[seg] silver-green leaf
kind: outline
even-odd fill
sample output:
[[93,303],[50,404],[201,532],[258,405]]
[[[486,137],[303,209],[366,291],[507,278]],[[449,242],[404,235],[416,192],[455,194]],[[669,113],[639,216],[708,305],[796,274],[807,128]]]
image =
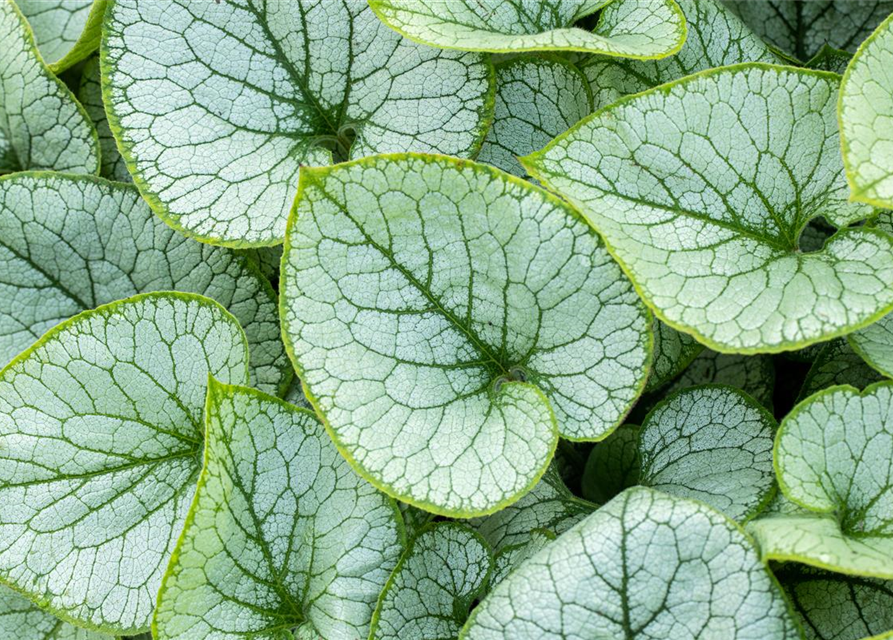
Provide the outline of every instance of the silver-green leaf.
[[58,73],[85,59],[98,48],[102,21],[106,6],[106,0],[14,0],[30,24],[42,57],[54,73]]

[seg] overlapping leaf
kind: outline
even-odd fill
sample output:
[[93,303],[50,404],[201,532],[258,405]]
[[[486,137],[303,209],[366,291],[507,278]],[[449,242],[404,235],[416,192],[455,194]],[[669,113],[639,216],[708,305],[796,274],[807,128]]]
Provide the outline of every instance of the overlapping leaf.
[[203,294],[220,302],[239,320],[246,332],[251,350],[251,383],[274,394],[286,388],[293,374],[280,338],[276,295],[266,280],[246,257],[184,238],[154,216],[135,188],[85,176],[70,176],[47,173],[22,173],[0,179],[0,297],[10,302],[0,306],[0,364],[6,363],[52,326],[84,310],[139,293],[162,290],[175,290]]
[[849,385],[861,390],[871,384],[881,381],[882,376],[866,364],[862,358],[850,347],[846,339],[841,338],[830,342],[823,346],[807,373],[798,397],[798,401],[803,400],[817,392],[835,385]]
[[287,630],[305,623],[308,635],[326,638],[367,638],[375,603],[402,551],[402,525],[395,505],[352,472],[312,413],[247,388],[223,385],[212,380],[208,391],[205,462],[195,499],[163,584],[153,627],[158,640],[189,638],[276,640],[292,637]]
[[32,602],[4,586],[0,586],[0,637],[18,640],[114,640],[111,636],[101,634],[76,627],[42,610]]
[[647,302],[664,322],[694,335],[717,351],[748,353],[790,350],[848,333],[883,316],[893,303],[893,238],[873,228],[842,229],[819,252],[800,253],[796,240],[807,221],[820,215],[841,226],[871,215],[869,206],[850,203],[839,152],[835,104],[839,81],[833,74],[758,64],[746,64],[703,72],[615,103],[589,118],[539,152],[522,160],[529,172],[569,199],[596,226]]
[[437,156],[409,155],[376,157],[327,169],[305,170],[287,238],[280,285],[283,331],[293,359],[313,402],[342,451],[373,483],[399,498],[434,511],[467,517],[488,513],[513,502],[532,487],[549,463],[559,430],[567,437],[598,440],[617,426],[644,385],[651,346],[650,318],[621,272],[591,229],[560,201],[533,186],[482,165]]
[[47,62],[54,73],[58,73],[83,60],[99,47],[101,25],[106,5],[106,0],[14,0],[27,19],[34,33],[42,58]]
[[106,632],[131,633],[147,630],[164,569],[175,544],[194,492],[202,443],[202,411],[208,374],[227,382],[247,381],[247,341],[235,318],[212,300],[191,294],[151,292],[85,312],[57,326],[0,372],[0,577],[49,610],[85,626]]
[[620,637],[631,638],[799,638],[799,634],[781,593],[744,534],[729,520],[701,503],[643,488],[633,488],[623,493],[529,559],[506,578],[476,608],[459,638],[466,640]]
[[[515,52],[553,50],[580,51],[644,59],[660,58],[676,53],[686,38],[685,19],[674,0],[621,0],[614,2],[607,0],[439,0],[423,3],[412,0],[370,0],[371,7],[385,23],[410,38],[429,45],[451,49],[499,52]],[[593,32],[573,26],[575,22],[600,9],[599,22]]]
[[124,160],[119,151],[109,126],[102,95],[99,61],[97,56],[87,61],[83,68],[77,97],[92,120],[98,135],[99,145],[101,153],[101,162],[99,175],[110,180],[125,182],[133,182]]
[[31,169],[47,169],[80,173],[96,173],[99,167],[99,149],[97,135],[86,113],[63,82],[55,77],[45,65],[37,51],[30,28],[12,0],[3,0],[0,4],[0,68],[0,174]]
[[200,2],[143,0],[115,0],[106,13],[102,67],[110,123],[136,181],[152,206],[167,222],[186,233],[211,242],[237,246],[276,244],[282,240],[300,165],[329,164],[332,155],[355,158],[374,153],[414,150],[466,156],[477,151],[492,113],[492,66],[478,54],[446,52],[412,43],[381,24],[363,0],[298,0]]

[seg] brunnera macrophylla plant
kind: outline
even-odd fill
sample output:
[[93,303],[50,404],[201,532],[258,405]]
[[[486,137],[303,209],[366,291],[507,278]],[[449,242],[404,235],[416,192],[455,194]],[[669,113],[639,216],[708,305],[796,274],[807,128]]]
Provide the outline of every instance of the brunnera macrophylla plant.
[[499,640],[568,638],[850,640],[893,637],[893,42],[893,1],[812,0],[0,0],[0,637],[27,640]]

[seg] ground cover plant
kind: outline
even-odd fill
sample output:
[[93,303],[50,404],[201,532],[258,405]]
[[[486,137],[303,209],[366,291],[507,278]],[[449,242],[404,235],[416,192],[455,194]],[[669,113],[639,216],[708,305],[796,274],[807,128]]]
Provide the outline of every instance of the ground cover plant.
[[880,0],[0,0],[0,640],[186,640],[893,639],[893,1]]

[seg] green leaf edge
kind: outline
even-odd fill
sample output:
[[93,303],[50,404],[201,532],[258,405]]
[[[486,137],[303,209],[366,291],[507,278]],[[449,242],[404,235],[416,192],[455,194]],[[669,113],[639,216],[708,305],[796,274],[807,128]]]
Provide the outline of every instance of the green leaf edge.
[[[205,243],[235,249],[247,249],[283,245],[284,238],[268,241],[224,240],[220,238],[196,233],[180,224],[175,216],[171,215],[166,205],[153,193],[137,168],[136,160],[122,140],[123,129],[113,109],[106,109],[107,121],[117,148],[133,181],[143,198],[154,212],[168,225],[186,237]],[[488,78],[488,88],[480,114],[479,126],[474,133],[475,140],[468,155],[472,158],[477,156],[492,126],[495,114],[496,86],[496,71],[489,56],[483,56],[482,64],[486,65]],[[102,37],[99,51],[100,81],[103,104],[111,104],[110,78],[107,72],[111,65],[108,59],[108,41],[111,18],[116,0],[108,0],[102,24]],[[300,190],[301,170],[298,179],[298,194]],[[399,154],[376,154],[380,155],[401,155]],[[98,136],[95,132],[98,150]],[[100,171],[101,161],[96,171]],[[78,102],[79,109],[84,109]],[[85,111],[85,116],[92,123]]]
[[883,369],[857,341],[853,339],[853,335],[849,333],[846,337],[848,343],[851,349],[870,367],[883,376],[889,378],[893,378],[893,371]]
[[380,618],[385,595],[392,587],[398,574],[410,556],[415,546],[417,539],[423,534],[435,529],[446,528],[456,528],[471,534],[490,554],[490,562],[480,586],[474,593],[470,594],[470,602],[481,598],[488,590],[489,582],[494,570],[495,556],[491,546],[479,532],[465,524],[457,521],[436,521],[427,524],[418,530],[410,541],[404,545],[404,550],[382,589],[379,595],[370,623],[369,640],[373,640]]
[[[766,422],[772,426],[772,430],[775,435],[772,454],[773,460],[773,470],[777,479],[778,476],[775,464],[776,459],[774,449],[777,442],[777,434],[779,430],[779,423],[768,409],[743,390],[726,384],[714,383],[709,383],[680,389],[668,395],[648,411],[637,431],[636,443],[641,465],[641,445],[643,432],[647,429],[656,410],[685,392],[690,393],[694,390],[703,389],[718,389],[731,392],[743,400],[745,404],[757,410]],[[777,490],[774,482],[763,498],[742,517],[739,528],[751,521],[764,510],[774,498]],[[643,466],[640,470],[639,480],[636,486],[645,486],[659,492],[659,490],[642,483]],[[725,514],[725,513],[701,500],[696,500],[708,506],[715,511]],[[679,498],[692,499],[686,496],[676,496],[676,494],[669,494]],[[734,522],[738,522],[730,518]]]
[[[142,196],[133,184],[107,179],[100,176],[89,174],[76,174],[46,170],[30,170],[10,173],[0,176],[0,183],[16,178],[27,177],[50,179],[56,179],[61,178],[74,181],[81,181],[105,187],[123,188],[127,190],[135,190],[137,196]],[[278,308],[278,295],[269,280],[262,272],[254,259],[248,255],[233,251],[231,257],[243,265],[245,269],[258,278],[264,293],[270,297],[270,301]],[[286,392],[295,376],[294,369],[285,362],[281,370],[283,374],[283,382],[278,390],[281,394]],[[172,293],[183,293],[187,295],[194,295],[213,300],[213,298],[199,294],[171,290]],[[135,294],[117,301],[123,301],[143,294]],[[251,360],[249,356],[248,363],[249,371],[251,367]],[[237,324],[245,332],[240,322],[236,320]],[[97,305],[94,310],[107,305]],[[159,290],[151,293],[163,292],[166,290]],[[91,310],[86,308],[81,313]]]
[[[10,368],[31,356],[33,352],[61,332],[69,327],[95,315],[108,315],[116,311],[118,307],[148,299],[177,299],[187,302],[194,302],[208,307],[215,308],[231,321],[240,333],[244,349],[244,359],[246,366],[246,384],[248,375],[249,349],[245,333],[237,319],[227,310],[215,300],[198,294],[173,291],[158,291],[139,294],[90,309],[81,312],[52,327],[31,346],[11,360],[0,372],[0,381]],[[0,574],[0,584],[4,585],[26,598],[45,611],[77,627],[113,635],[140,633],[145,630],[115,628],[89,624],[51,606],[46,598],[31,593],[13,584]]]
[[93,0],[88,17],[83,29],[76,42],[63,57],[47,66],[55,75],[64,71],[87,58],[98,48],[101,36],[101,31],[107,0]]
[[[782,434],[788,420],[803,410],[804,405],[819,397],[838,391],[849,391],[860,397],[868,396],[876,387],[887,386],[893,387],[893,381],[880,381],[868,386],[862,391],[855,387],[847,384],[828,387],[817,392],[799,402],[795,406],[780,423],[773,448],[773,464],[779,489],[787,500],[812,514],[833,514],[834,509],[821,510],[807,506],[789,495],[789,489],[782,480],[781,473],[781,467],[778,463],[777,451],[779,447]],[[826,562],[813,558],[792,554],[766,552],[758,545],[763,560],[792,561],[845,575],[891,579],[890,572],[877,572],[855,571],[849,568]],[[884,634],[863,639],[868,640],[893,638],[893,631],[888,635]],[[843,538],[847,535],[841,532]]]
[[90,144],[95,153],[96,161],[96,166],[90,175],[98,175],[101,169],[101,152],[98,133],[92,119],[69,87],[57,77],[51,66],[46,64],[37,47],[35,36],[30,24],[15,2],[11,0],[7,0],[11,6],[13,11],[17,15],[23,29],[26,42],[51,81],[55,83],[63,95],[68,97],[74,105],[91,132]]
[[[549,183],[538,168],[539,159],[555,146],[593,120],[632,100],[653,93],[669,93],[672,88],[702,78],[729,71],[749,68],[780,72],[790,72],[833,79],[842,77],[832,72],[767,63],[749,62],[706,69],[641,92],[625,96],[591,114],[553,140],[542,149],[517,159],[530,175],[538,180],[553,193],[560,194],[559,190]],[[845,336],[859,329],[869,326],[893,310],[893,303],[884,307],[861,323],[812,339],[795,342],[787,342],[767,347],[752,347],[731,349],[702,335],[697,331],[670,320],[655,306],[632,276],[631,271],[600,231],[596,228],[608,251],[632,283],[636,292],[656,317],[670,327],[695,338],[698,342],[719,353],[744,355],[773,354],[792,351]],[[863,225],[858,231],[889,238],[889,234]],[[830,237],[828,241],[842,234],[851,233],[857,229],[841,228]],[[573,208],[573,204],[565,203]]]
[[[156,605],[152,615],[150,630],[153,638],[158,638],[158,616],[162,599],[169,578],[172,574],[172,568],[179,558],[186,531],[194,521],[198,508],[200,492],[206,483],[208,475],[207,471],[209,459],[208,430],[205,425],[202,459],[202,466],[196,486],[196,490],[173,551],[171,555],[156,596]],[[227,384],[219,381],[209,374],[203,421],[206,426],[212,406],[212,397],[218,394],[234,395],[237,391],[267,402],[277,404],[291,412],[308,415],[318,420],[318,416],[305,408],[295,406],[281,399],[247,386]],[[394,499],[386,495],[387,500],[393,511],[398,533],[400,546],[407,548],[405,524],[401,513]],[[303,620],[301,624],[308,621]]]
[[867,46],[880,36],[881,32],[887,28],[893,26],[893,14],[891,14],[873,31],[871,35],[862,42],[851,59],[842,77],[837,104],[837,116],[842,155],[846,178],[851,193],[849,198],[850,202],[862,202],[878,208],[886,209],[890,207],[891,202],[872,198],[862,195],[866,189],[857,187],[855,183],[855,171],[849,161],[849,147],[843,129],[843,89],[849,80],[854,64],[858,62]]
[[[328,420],[320,408],[318,400],[310,391],[304,381],[303,369],[298,362],[283,320],[286,316],[286,295],[279,295],[280,327],[286,352],[301,383],[302,391],[341,455],[345,457],[354,471],[380,491],[400,501],[437,515],[455,518],[471,518],[490,515],[514,503],[531,490],[541,479],[551,462],[560,439],[578,442],[600,441],[606,438],[622,424],[643,392],[652,368],[654,343],[654,336],[651,327],[651,312],[646,305],[646,349],[648,357],[635,399],[611,429],[597,439],[584,439],[566,438],[560,434],[554,412],[547,397],[539,388],[530,383],[508,382],[503,384],[522,385],[532,388],[544,401],[552,418],[554,438],[552,453],[544,463],[542,469],[526,488],[487,509],[476,511],[468,511],[444,509],[432,503],[402,495],[364,470],[349,453],[332,428]],[[415,159],[430,163],[446,161],[460,168],[468,164],[514,184],[540,192],[546,201],[557,206],[592,228],[583,216],[566,202],[554,194],[490,165],[444,155],[412,152],[391,154],[378,154],[338,164],[319,167],[304,167],[300,170],[298,189],[287,223],[283,253],[280,265],[280,275],[290,253],[289,238],[291,230],[297,220],[297,205],[308,182],[338,167],[349,165],[371,165],[377,162],[391,160]]]
[[[683,12],[675,0],[660,0],[678,17],[680,25],[678,41],[676,45],[665,53],[658,55],[624,55],[613,52],[599,51],[589,48],[566,46],[551,46],[545,45],[533,47],[517,48],[475,48],[438,45],[408,34],[400,28],[393,26],[383,15],[380,5],[381,0],[367,0],[369,6],[383,24],[410,40],[417,43],[436,48],[466,51],[515,54],[538,52],[579,52],[602,56],[634,60],[652,60],[661,59],[674,55],[679,52],[686,42],[688,35],[687,21]],[[575,16],[577,20],[602,9],[613,1],[623,0],[608,0],[600,6],[587,13]],[[599,15],[599,25],[602,20]],[[541,33],[554,30],[551,29]]]
[[[632,491],[647,491],[669,496],[674,499],[693,502],[719,515],[726,521],[739,533],[754,552],[759,563],[766,572],[772,584],[777,588],[781,598],[792,621],[793,626],[802,640],[807,640],[798,615],[790,599],[777,578],[768,566],[767,558],[763,556],[761,549],[755,538],[746,531],[741,524],[730,518],[724,513],[698,499],[673,495],[642,485],[634,485],[617,494],[611,500],[624,493]],[[482,601],[471,613],[468,620],[461,630],[457,640],[467,640],[467,631],[470,627],[472,622],[481,608]],[[573,528],[579,527],[581,523],[577,523]],[[873,640],[871,637],[863,640]],[[583,520],[588,519],[592,514]],[[542,553],[542,550],[536,554]]]

